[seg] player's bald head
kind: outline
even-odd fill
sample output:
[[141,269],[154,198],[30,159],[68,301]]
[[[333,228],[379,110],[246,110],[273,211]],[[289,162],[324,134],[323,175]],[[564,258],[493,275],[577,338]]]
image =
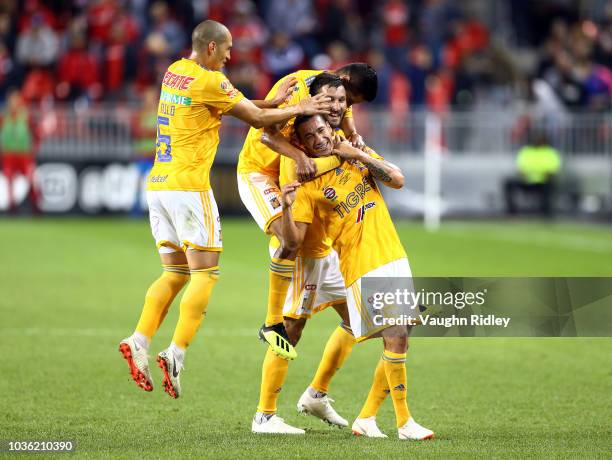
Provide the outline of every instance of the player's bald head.
[[231,36],[229,31],[225,25],[213,20],[205,20],[196,26],[192,34],[192,44],[194,51],[199,53],[207,49],[209,43],[214,42],[218,44],[227,41]]

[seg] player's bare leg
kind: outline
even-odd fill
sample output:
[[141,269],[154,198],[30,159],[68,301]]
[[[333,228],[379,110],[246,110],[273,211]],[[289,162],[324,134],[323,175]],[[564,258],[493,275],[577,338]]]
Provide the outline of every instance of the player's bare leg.
[[171,344],[168,348],[159,353],[157,358],[158,366],[163,370],[163,383],[164,389],[172,398],[177,398],[181,395],[180,375],[183,365],[186,350],[193,339],[205,315],[212,290],[219,276],[219,251],[206,251],[189,248],[185,253],[190,272],[190,282],[181,300],[179,317]]
[[146,391],[152,391],[153,385],[150,373],[148,359],[148,351],[151,340],[163,321],[173,300],[189,279],[189,271],[185,254],[181,251],[175,251],[160,254],[161,263],[163,268],[163,273],[148,289],[139,321],[133,334],[120,342],[119,350],[126,361],[132,378],[138,386]]
[[355,339],[350,328],[350,323],[348,309],[346,303],[332,306],[341,318],[341,325],[336,328],[328,340],[321,360],[313,380],[310,385],[301,396],[297,404],[298,412],[314,416],[331,425],[341,427],[348,427],[348,421],[339,415],[330,404],[335,401],[328,396],[328,387],[331,380],[350,354],[355,343]]

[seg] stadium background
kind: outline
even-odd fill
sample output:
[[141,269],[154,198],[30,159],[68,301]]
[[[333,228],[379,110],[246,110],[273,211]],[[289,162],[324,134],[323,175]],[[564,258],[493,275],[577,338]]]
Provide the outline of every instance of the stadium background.
[[[235,164],[247,128],[239,122],[224,118],[222,140],[212,176],[223,219],[225,250],[222,257],[222,274],[200,334],[190,350],[183,379],[185,397],[171,402],[159,389],[150,395],[139,392],[129,380],[115,347],[134,325],[146,286],[159,274],[159,263],[144,215],[142,183],[152,159],[159,79],[174,58],[189,55],[189,32],[201,19],[212,18],[229,25],[235,44],[227,70],[230,80],[251,98],[262,98],[276,78],[297,68],[333,68],[354,60],[370,62],[380,75],[377,101],[356,108],[357,127],[369,144],[402,167],[408,179],[405,191],[387,196],[416,275],[423,276],[611,276],[612,136],[611,99],[612,3],[601,0],[422,1],[301,0],[75,1],[1,0],[0,5],[0,101],[17,88],[27,108],[32,147],[25,153],[36,160],[34,177],[16,175],[10,183],[0,171],[0,343],[5,365],[0,388],[5,400],[0,415],[0,439],[76,439],[79,456],[125,458],[142,455],[177,458],[211,456],[223,458],[284,453],[287,457],[394,456],[400,451],[429,456],[604,456],[610,449],[612,343],[609,338],[521,339],[450,338],[413,340],[408,367],[411,407],[418,421],[437,430],[439,441],[420,446],[352,439],[346,432],[328,429],[314,420],[296,418],[294,404],[314,370],[326,339],[337,320],[332,313],[322,313],[308,326],[281,398],[280,412],[289,422],[310,429],[305,439],[259,439],[249,435],[264,348],[253,339],[263,314],[266,291],[266,240],[245,213],[236,193]],[[531,196],[522,196],[523,217],[506,216],[503,183],[516,174],[516,154],[535,134],[544,134],[563,157],[555,219],[538,218]],[[355,350],[330,391],[342,416],[354,418],[370,384],[370,369],[380,350],[378,344],[368,343]],[[152,345],[160,348],[170,339],[176,307]],[[382,429],[393,434],[392,410],[387,402],[380,415]],[[443,218],[438,232],[425,231],[422,216]],[[0,145],[0,160],[6,157],[7,145]]]

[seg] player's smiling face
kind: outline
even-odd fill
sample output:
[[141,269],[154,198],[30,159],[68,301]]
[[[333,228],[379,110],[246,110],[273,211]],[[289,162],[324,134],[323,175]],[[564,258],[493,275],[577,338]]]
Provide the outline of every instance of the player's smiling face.
[[312,116],[308,121],[301,124],[298,128],[298,132],[301,143],[305,148],[309,156],[316,157],[328,156],[332,154],[333,146],[333,132],[331,127],[322,116]]
[[321,88],[320,92],[326,95],[330,98],[331,110],[329,114],[324,117],[331,127],[338,128],[343,118],[347,108],[347,100],[345,86],[333,87],[328,86],[330,85],[326,85]]

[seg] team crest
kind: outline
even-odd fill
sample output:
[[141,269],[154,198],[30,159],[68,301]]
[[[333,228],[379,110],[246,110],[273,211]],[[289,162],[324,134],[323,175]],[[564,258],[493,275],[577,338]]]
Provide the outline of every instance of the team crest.
[[342,175],[338,181],[339,184],[341,185],[345,185],[349,180],[351,176],[350,172],[347,171]]

